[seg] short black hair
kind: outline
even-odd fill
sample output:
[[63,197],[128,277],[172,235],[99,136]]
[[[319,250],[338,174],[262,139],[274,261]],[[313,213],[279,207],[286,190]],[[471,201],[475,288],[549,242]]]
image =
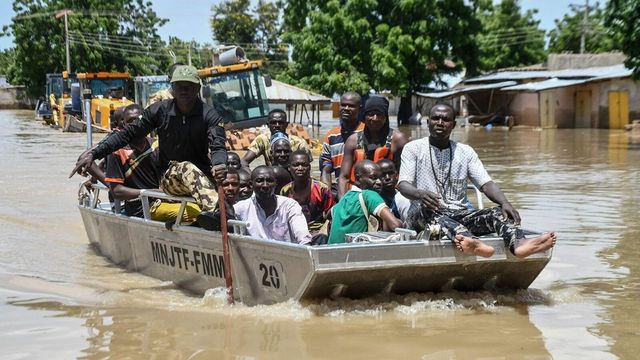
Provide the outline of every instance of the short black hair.
[[310,155],[307,151],[302,149],[299,149],[294,151],[290,154],[289,160],[290,158],[290,162],[291,160],[294,156],[306,156],[307,160],[309,164],[312,162],[312,159]]
[[142,106],[136,103],[132,103],[124,108],[124,112],[137,110],[138,111],[142,112],[144,110]]
[[268,118],[271,119],[272,115],[276,113],[280,113],[283,114],[284,118],[288,121],[287,119],[287,115],[285,111],[281,109],[274,109],[270,111],[268,115]]
[[398,170],[395,163],[391,160],[387,159],[382,159],[380,160],[379,160],[375,163],[377,164],[381,167],[384,165],[391,165],[396,172],[398,172]]

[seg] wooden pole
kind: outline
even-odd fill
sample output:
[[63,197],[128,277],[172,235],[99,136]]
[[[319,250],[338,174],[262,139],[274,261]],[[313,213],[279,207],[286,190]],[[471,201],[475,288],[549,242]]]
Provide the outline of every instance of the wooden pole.
[[234,303],[233,288],[231,269],[231,264],[229,243],[227,223],[226,205],[223,186],[219,184],[218,189],[218,200],[220,213],[221,229],[223,248],[224,270],[225,281],[227,289],[227,301],[230,305]]

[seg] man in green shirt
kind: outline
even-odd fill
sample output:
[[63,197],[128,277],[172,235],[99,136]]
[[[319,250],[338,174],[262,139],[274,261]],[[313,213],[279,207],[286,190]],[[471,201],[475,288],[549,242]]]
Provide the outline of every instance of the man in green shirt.
[[[377,164],[369,160],[362,160],[357,163],[354,170],[355,180],[354,186],[341,198],[338,204],[333,207],[332,212],[332,222],[328,244],[336,244],[345,242],[345,234],[351,233],[368,232],[368,220],[365,214],[362,203],[363,202],[368,214],[373,215],[381,219],[383,224],[383,230],[392,231],[401,226],[402,222],[393,215],[379,193],[382,189],[381,174],[381,169]],[[362,195],[362,202],[360,198]]]

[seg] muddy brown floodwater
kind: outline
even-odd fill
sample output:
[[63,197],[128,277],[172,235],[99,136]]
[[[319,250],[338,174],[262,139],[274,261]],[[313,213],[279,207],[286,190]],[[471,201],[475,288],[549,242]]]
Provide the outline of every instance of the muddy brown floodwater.
[[[593,129],[555,130],[457,128],[453,137],[474,146],[489,171],[521,213],[525,227],[558,232],[558,243],[550,263],[528,290],[515,292],[491,292],[420,294],[358,300],[340,300],[301,304],[292,302],[267,306],[228,306],[219,288],[200,298],[177,290],[173,285],[116,267],[90,249],[76,205],[79,177],[66,178],[84,145],[86,136],[51,130],[34,121],[31,111],[0,111],[0,308],[0,359],[67,359],[72,358],[157,359],[471,359],[480,358],[503,359],[637,359],[640,353],[640,228],[638,211],[640,199],[640,143],[625,132]],[[415,138],[426,135],[426,127],[403,128]],[[327,123],[319,131],[328,131]]]

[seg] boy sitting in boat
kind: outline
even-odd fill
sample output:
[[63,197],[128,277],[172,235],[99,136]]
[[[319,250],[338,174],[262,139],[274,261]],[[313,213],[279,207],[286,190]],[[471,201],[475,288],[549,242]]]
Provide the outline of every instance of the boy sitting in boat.
[[273,168],[269,166],[261,165],[252,170],[251,181],[254,194],[250,198],[240,201],[233,206],[237,219],[248,223],[247,230],[250,236],[281,241],[296,243],[305,245],[310,243],[312,238],[307,226],[307,222],[300,206],[295,200],[279,195],[275,195],[276,179]]
[[325,224],[329,212],[334,203],[331,188],[327,185],[312,178],[310,172],[312,159],[305,150],[297,150],[291,154],[290,159],[289,171],[293,177],[293,181],[283,187],[280,194],[296,200],[301,207],[308,224],[309,231],[313,237],[312,244],[315,245],[326,244],[328,239],[327,234],[321,232]]
[[[531,239],[525,239],[524,232],[519,228],[520,216],[488,174],[475,151],[469,146],[449,139],[455,124],[454,109],[450,106],[445,104],[437,104],[431,108],[428,123],[430,137],[409,142],[403,149],[398,188],[402,194],[413,201],[409,210],[406,221],[409,228],[420,231],[432,224],[438,224],[461,252],[466,254],[487,257],[493,256],[494,248],[480,241],[476,236],[492,233],[496,233],[504,239],[506,245],[516,257],[523,258],[535,253],[546,251],[555,245],[556,237],[554,233],[547,233]],[[467,209],[466,204],[466,196],[467,178],[489,198],[501,206],[479,210]]]
[[407,212],[410,206],[410,200],[403,196],[397,189],[397,185],[399,173],[394,162],[387,159],[382,159],[377,162],[381,170],[381,175],[382,189],[380,193],[381,196],[395,217],[403,221],[406,221]]
[[401,226],[402,222],[394,216],[379,193],[382,189],[381,172],[380,167],[372,161],[368,160],[362,160],[355,164],[354,174],[355,176],[355,184],[344,195],[331,211],[332,217],[332,223],[328,243],[332,244],[345,243],[345,234],[352,233],[367,232],[369,227],[368,217],[369,213],[381,219],[383,223],[383,230],[393,231],[397,227]]
[[238,201],[247,199],[251,197],[253,193],[251,182],[251,175],[249,171],[245,168],[241,168],[238,172],[239,178],[239,187],[237,197]]

